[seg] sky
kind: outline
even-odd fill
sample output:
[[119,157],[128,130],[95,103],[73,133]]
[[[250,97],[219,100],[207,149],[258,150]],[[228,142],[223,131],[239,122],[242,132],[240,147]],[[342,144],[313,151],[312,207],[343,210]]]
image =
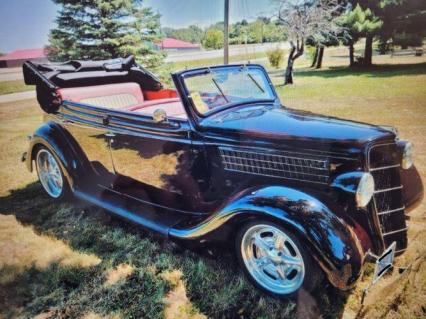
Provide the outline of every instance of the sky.
[[[59,8],[50,0],[0,0],[0,52],[6,53],[16,49],[29,48],[38,48],[42,47],[48,43],[48,35],[49,31],[55,24],[54,22]],[[224,5],[223,0],[144,0],[145,6],[151,6],[155,12],[161,13],[161,23],[163,27],[183,27],[195,24],[204,27],[219,21],[223,21]],[[230,0],[230,23],[244,19],[250,20],[260,15],[271,16],[273,9],[272,0]]]

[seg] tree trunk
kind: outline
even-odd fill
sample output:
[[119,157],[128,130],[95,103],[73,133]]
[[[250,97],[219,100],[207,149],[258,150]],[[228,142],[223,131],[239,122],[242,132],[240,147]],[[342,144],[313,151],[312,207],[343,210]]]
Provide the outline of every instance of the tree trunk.
[[311,66],[311,68],[315,67],[315,66],[317,62],[319,51],[319,46],[316,46],[315,52]]
[[287,66],[285,73],[285,80],[284,85],[293,84],[293,67],[294,61],[289,55]]
[[319,51],[316,67],[316,69],[320,69],[322,66],[323,57],[325,48],[324,46],[320,46]]
[[294,61],[301,56],[304,52],[304,40],[302,39],[301,41],[297,40],[297,45],[295,45],[291,40],[290,42],[291,48],[288,59],[287,66],[285,73],[285,78],[284,85],[291,84],[293,84],[293,69]]
[[349,51],[350,65],[352,68],[355,64],[354,55],[354,43],[351,41],[349,44]]
[[373,39],[373,35],[368,34],[366,38],[366,41],[364,55],[364,66],[368,67],[372,65],[372,51]]

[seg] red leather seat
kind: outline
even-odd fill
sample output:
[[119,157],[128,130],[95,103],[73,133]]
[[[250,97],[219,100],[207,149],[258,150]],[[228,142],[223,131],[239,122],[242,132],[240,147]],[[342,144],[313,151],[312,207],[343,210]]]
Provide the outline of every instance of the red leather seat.
[[144,98],[140,86],[135,83],[130,82],[128,83],[123,83],[84,87],[66,88],[59,89],[58,92],[61,96],[63,100],[68,100],[107,108],[118,109],[140,104],[144,102]]

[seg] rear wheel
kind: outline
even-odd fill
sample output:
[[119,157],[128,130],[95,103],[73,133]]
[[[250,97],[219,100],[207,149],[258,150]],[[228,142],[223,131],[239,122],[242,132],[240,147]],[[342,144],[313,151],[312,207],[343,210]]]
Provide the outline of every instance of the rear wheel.
[[266,221],[256,221],[244,225],[238,232],[236,240],[236,251],[239,261],[247,276],[253,284],[268,294],[278,297],[291,297],[295,295],[299,289],[303,288],[309,291],[313,290],[321,279],[321,272],[320,270],[302,243],[293,233],[274,223]]
[[45,191],[51,198],[58,199],[62,199],[67,196],[69,192],[69,188],[67,182],[60,166],[57,160],[51,151],[43,146],[37,149],[35,160],[38,177]]

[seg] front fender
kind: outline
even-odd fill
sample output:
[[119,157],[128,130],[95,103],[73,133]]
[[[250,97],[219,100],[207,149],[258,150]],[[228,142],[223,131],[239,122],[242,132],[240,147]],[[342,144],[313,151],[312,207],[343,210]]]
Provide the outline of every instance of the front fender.
[[262,188],[253,188],[236,195],[228,204],[224,206],[205,221],[191,228],[174,228],[169,231],[170,238],[177,240],[203,240],[214,237],[223,239],[228,237],[222,234],[217,235],[222,228],[228,228],[235,232],[235,228],[251,219],[256,218],[268,219],[276,222],[293,231],[306,243],[308,248],[334,286],[341,289],[349,289],[360,276],[364,259],[364,255],[361,245],[355,233],[343,220],[339,218],[327,207],[321,202],[310,195],[294,189],[280,186],[270,186]]
[[68,132],[57,123],[49,121],[37,129],[31,137],[30,143],[25,161],[29,171],[33,171],[32,163],[35,158],[37,147],[42,145],[48,148],[56,157],[71,188],[74,189],[75,180],[86,175],[89,168],[86,163],[89,163],[81,150]]

